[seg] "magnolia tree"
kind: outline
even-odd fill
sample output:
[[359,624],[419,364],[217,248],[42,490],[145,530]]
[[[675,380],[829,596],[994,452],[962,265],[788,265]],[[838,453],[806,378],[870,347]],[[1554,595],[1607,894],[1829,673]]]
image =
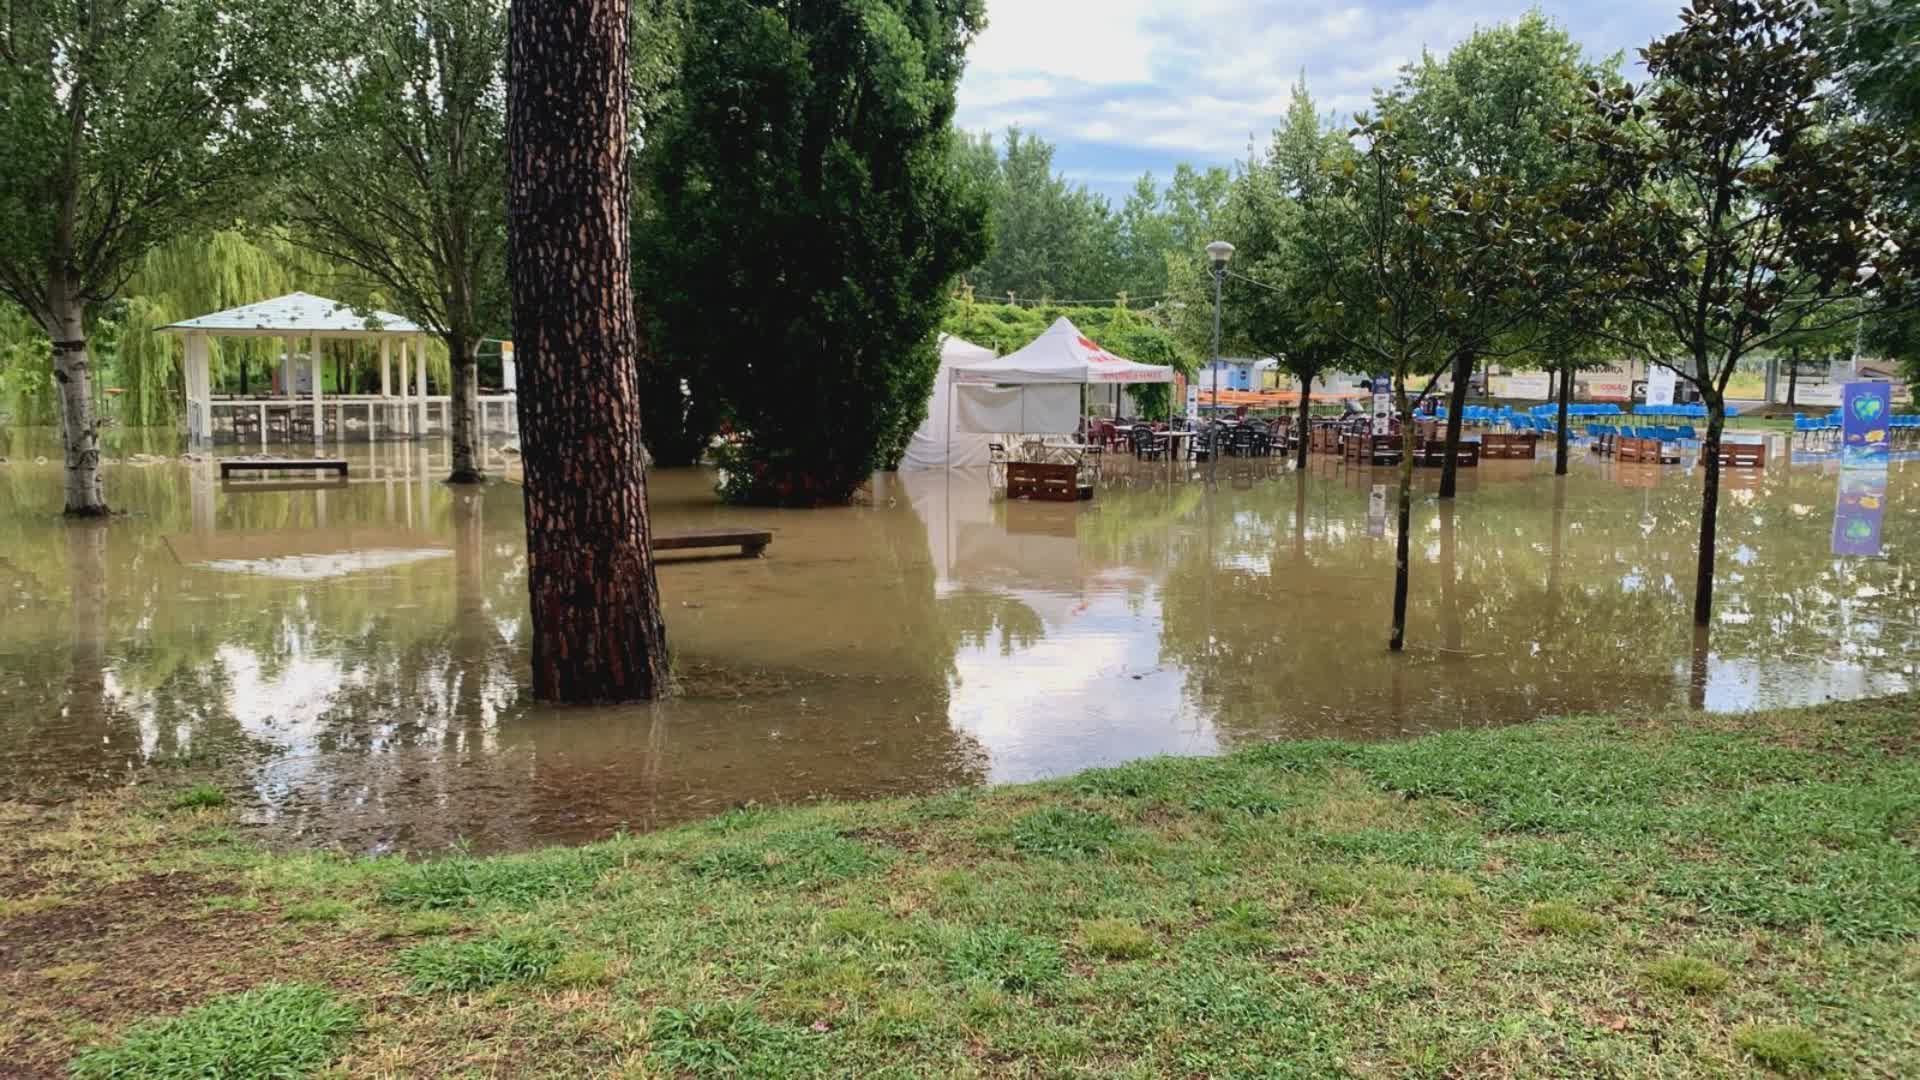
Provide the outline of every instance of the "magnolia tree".
[[1643,89],[1594,87],[1598,122],[1586,125],[1582,135],[1616,173],[1614,220],[1637,237],[1638,253],[1618,275],[1618,296],[1632,317],[1608,333],[1620,343],[1658,358],[1700,393],[1708,414],[1701,456],[1704,483],[1693,616],[1699,627],[1711,623],[1721,446],[1726,416],[1726,385],[1743,358],[1794,338],[1907,304],[1920,257],[1920,237],[1909,208],[1895,196],[1920,162],[1915,146],[1885,127],[1838,116],[1825,98],[1835,74],[1814,5],[1803,0],[1695,0],[1682,14],[1682,28],[1642,51],[1651,79]]
[[27,310],[49,336],[64,439],[67,514],[96,517],[109,512],[100,478],[99,430],[88,341],[90,312],[115,296],[148,250],[165,241],[232,217],[262,180],[287,162],[303,102],[306,71],[324,46],[315,5],[288,0],[264,0],[238,5],[209,0],[64,2],[16,0],[0,23],[0,237],[0,291]]

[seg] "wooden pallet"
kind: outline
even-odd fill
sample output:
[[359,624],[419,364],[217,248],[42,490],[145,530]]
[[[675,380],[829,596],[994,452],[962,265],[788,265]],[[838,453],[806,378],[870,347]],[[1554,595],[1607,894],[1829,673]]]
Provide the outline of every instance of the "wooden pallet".
[[1669,453],[1660,439],[1622,437],[1617,440],[1615,455],[1617,461],[1663,464],[1677,463],[1679,459],[1678,453]]
[[1723,442],[1720,447],[1719,460],[1722,467],[1751,468],[1765,469],[1767,460],[1767,450],[1765,442],[1741,442],[1735,443]]
[[[1422,445],[1415,464],[1427,467],[1443,467],[1445,462],[1445,439],[1441,438],[1427,438]],[[1463,438],[1458,447],[1456,458],[1456,466],[1464,468],[1478,467],[1480,461],[1482,445],[1480,441]]]
[[1537,436],[1524,433],[1489,433],[1481,435],[1481,457],[1488,459],[1504,459],[1533,460],[1537,454]]
[[1071,464],[1054,464],[1030,462],[1010,462],[1007,466],[1007,494],[1010,499],[1030,499],[1059,502],[1073,502],[1091,496],[1091,488],[1086,489],[1084,496],[1078,481],[1079,466]]
[[1376,466],[1399,464],[1403,445],[1398,437],[1390,435],[1351,435],[1344,442],[1344,456],[1348,463]]

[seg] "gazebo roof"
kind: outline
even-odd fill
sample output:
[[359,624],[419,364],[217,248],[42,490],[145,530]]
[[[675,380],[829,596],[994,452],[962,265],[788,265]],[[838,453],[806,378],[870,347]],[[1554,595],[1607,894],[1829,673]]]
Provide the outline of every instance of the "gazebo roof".
[[293,336],[309,334],[377,336],[426,334],[426,330],[403,316],[381,310],[363,316],[346,304],[304,292],[295,293],[171,324],[160,329],[178,332],[202,332],[225,336]]

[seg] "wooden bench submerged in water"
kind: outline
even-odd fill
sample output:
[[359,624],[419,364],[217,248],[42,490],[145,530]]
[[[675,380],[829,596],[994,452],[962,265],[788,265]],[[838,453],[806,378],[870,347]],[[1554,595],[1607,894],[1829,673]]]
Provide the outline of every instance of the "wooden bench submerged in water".
[[332,472],[342,477],[348,476],[349,465],[347,460],[339,458],[237,458],[219,460],[219,473],[223,480],[236,472]]
[[655,553],[737,547],[742,557],[759,558],[774,538],[771,530],[747,528],[715,528],[653,534],[650,545]]

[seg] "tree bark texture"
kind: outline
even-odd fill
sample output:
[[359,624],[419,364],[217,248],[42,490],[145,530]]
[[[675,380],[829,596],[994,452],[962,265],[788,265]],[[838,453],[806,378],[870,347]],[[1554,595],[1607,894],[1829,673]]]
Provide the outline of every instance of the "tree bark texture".
[[1555,462],[1555,476],[1565,476],[1569,473],[1571,436],[1569,418],[1573,381],[1572,369],[1564,369],[1559,372],[1559,383],[1557,397],[1557,440]]
[[1308,463],[1309,445],[1311,430],[1311,393],[1312,377],[1301,378],[1301,397],[1298,421],[1298,445],[1295,456],[1296,469],[1305,469]]
[[1464,409],[1475,364],[1472,353],[1464,352],[1454,356],[1452,367],[1452,385],[1449,397],[1449,410],[1445,438],[1444,458],[1439,493],[1440,499],[1453,499],[1457,493],[1458,451],[1462,435]]
[[451,363],[450,415],[448,424],[451,462],[448,484],[474,484],[483,482],[485,478],[479,452],[480,440],[478,404],[479,382],[478,362],[475,353],[478,343],[464,338],[449,339]]
[[1798,349],[1794,349],[1790,355],[1789,380],[1788,391],[1785,403],[1789,409],[1797,407],[1797,379],[1799,362],[1798,358],[1799,354]]
[[52,342],[53,373],[57,388],[62,422],[65,472],[65,513],[71,517],[98,517],[108,515],[100,471],[99,421],[94,407],[90,355],[85,335],[83,306],[77,298],[56,295],[51,304],[46,327]]
[[534,694],[539,699],[582,704],[647,699],[669,691],[668,653],[651,551],[635,357],[636,331],[630,286],[629,67],[628,5],[618,0],[521,0],[511,8],[509,52],[509,271],[519,372]]
[[1716,393],[1708,400],[1708,420],[1700,458],[1704,471],[1701,521],[1695,596],[1693,615],[1695,626],[1704,627],[1710,626],[1713,602],[1717,524],[1717,510],[1721,474],[1720,451],[1725,423],[1725,399]]

